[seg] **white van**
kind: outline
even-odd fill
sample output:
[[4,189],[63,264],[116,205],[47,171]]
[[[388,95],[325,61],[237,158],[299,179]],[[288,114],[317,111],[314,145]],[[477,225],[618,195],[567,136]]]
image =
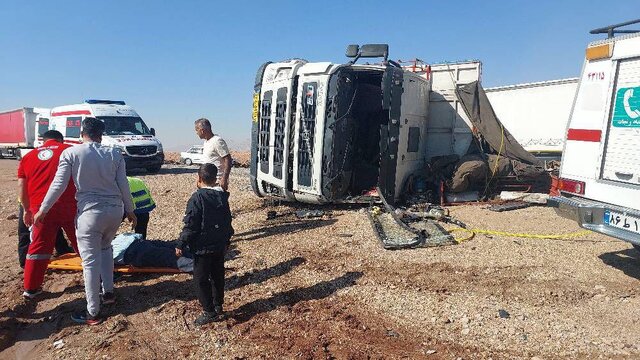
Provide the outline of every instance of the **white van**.
[[104,122],[105,130],[102,143],[108,146],[112,146],[120,149],[125,159],[127,170],[144,168],[151,173],[158,173],[164,161],[164,156],[162,144],[155,136],[155,130],[148,127],[135,110],[122,101],[104,100],[86,100],[81,104],[61,106],[51,109],[49,124],[49,129],[59,131],[64,135],[65,143],[78,144],[82,142],[81,135],[81,122],[86,117],[94,117]]
[[590,43],[586,51],[586,57],[568,126],[560,173],[559,188],[561,196],[551,198],[549,204],[555,207],[560,215],[575,220],[584,228],[621,239],[640,247],[640,33],[614,37],[618,27],[639,22],[635,21],[595,30],[591,33],[609,33],[609,39]]

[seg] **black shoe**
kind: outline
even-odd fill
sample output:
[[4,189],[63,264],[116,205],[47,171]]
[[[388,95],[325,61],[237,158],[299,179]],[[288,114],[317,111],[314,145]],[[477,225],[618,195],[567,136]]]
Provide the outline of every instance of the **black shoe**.
[[76,313],[72,314],[71,318],[74,322],[82,324],[91,325],[89,326],[96,325],[97,325],[103,322],[104,320],[99,314],[95,316],[92,316],[85,310]]
[[105,305],[110,305],[115,303],[116,302],[116,298],[113,292],[107,292],[102,295],[102,303]]
[[216,321],[217,321],[219,315],[215,312],[209,312],[205,311],[193,322],[198,326],[202,326],[209,323]]

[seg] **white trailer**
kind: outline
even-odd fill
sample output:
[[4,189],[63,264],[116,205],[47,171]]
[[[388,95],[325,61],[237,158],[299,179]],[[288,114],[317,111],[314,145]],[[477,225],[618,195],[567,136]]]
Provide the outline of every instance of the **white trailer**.
[[497,116],[503,124],[526,150],[535,155],[560,157],[564,144],[566,127],[575,96],[579,78],[568,78],[564,79],[487,88],[485,91]]

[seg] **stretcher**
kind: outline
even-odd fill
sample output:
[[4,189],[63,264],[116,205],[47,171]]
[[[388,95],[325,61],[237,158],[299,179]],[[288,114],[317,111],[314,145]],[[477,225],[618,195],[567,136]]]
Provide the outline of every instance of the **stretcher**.
[[[48,268],[50,269],[59,270],[82,271],[81,259],[79,255],[73,253],[62,255],[50,261]],[[180,269],[170,268],[140,267],[135,267],[130,265],[114,265],[114,272],[125,273],[180,273]]]

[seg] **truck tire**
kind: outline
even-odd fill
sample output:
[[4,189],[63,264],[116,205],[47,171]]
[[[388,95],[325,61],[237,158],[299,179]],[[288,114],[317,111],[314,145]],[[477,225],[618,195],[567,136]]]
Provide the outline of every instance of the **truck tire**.
[[185,165],[190,166],[193,164],[192,160],[189,158],[188,158],[184,160]]
[[147,172],[153,174],[154,174],[158,173],[161,169],[161,165],[157,165],[155,166],[146,168]]

